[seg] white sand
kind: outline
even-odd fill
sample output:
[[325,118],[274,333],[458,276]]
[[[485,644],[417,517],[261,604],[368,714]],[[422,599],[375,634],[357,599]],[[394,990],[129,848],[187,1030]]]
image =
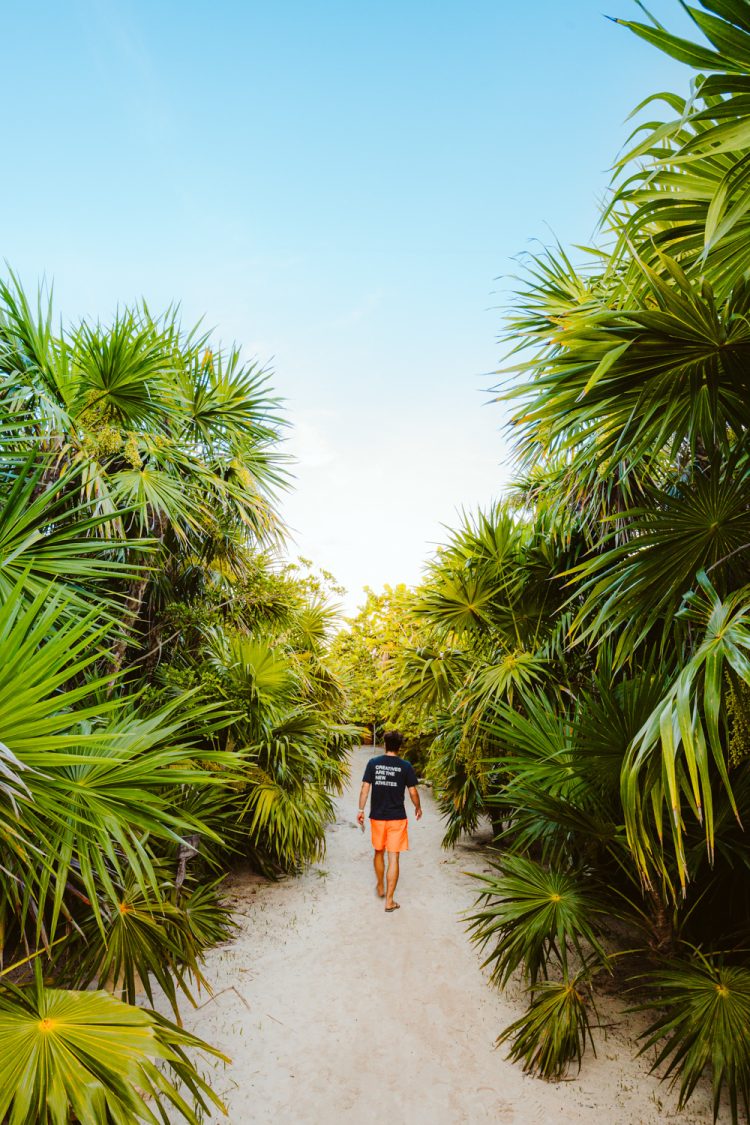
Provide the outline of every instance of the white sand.
[[478,953],[466,937],[460,915],[473,904],[474,888],[463,872],[487,867],[481,844],[471,841],[449,853],[440,849],[442,827],[428,791],[422,795],[426,815],[418,825],[410,818],[410,852],[403,857],[397,898],[403,908],[387,916],[375,894],[368,829],[364,836],[354,822],[359,781],[370,750],[361,747],[352,758],[352,785],[338,804],[339,818],[329,831],[326,860],[301,877],[271,884],[251,875],[233,877],[227,887],[241,930],[237,940],[210,953],[205,970],[216,994],[196,1011],[184,1011],[185,1025],[232,1057],[232,1067],[212,1069],[212,1085],[227,1103],[231,1125],[268,1122],[337,1123],[344,1120],[434,1125],[579,1122],[594,1125],[647,1125],[676,1120],[690,1125],[712,1121],[707,1089],[698,1090],[685,1114],[676,1113],[676,1096],[649,1074],[646,1059],[635,1059],[635,1033],[644,1024],[622,1014],[625,1005],[606,998],[598,1007],[608,1031],[595,1031],[598,1058],[588,1051],[579,1077],[553,1085],[526,1076],[493,1045],[499,1031],[524,1011],[523,988],[515,983],[503,994],[487,985]]

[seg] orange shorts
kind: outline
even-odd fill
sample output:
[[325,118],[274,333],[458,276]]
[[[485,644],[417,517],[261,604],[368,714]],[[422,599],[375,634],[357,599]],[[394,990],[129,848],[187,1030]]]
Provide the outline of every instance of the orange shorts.
[[371,831],[371,837],[373,848],[377,851],[386,850],[392,852],[400,852],[409,850],[408,841],[408,820],[370,820]]

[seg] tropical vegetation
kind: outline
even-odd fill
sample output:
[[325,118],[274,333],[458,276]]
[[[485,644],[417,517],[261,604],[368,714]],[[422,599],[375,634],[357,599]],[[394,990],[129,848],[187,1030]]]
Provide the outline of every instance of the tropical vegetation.
[[[56,331],[51,298],[43,291],[32,301],[12,274],[0,287],[0,1032],[7,1047],[1,1067],[0,1120],[11,1122],[132,1122],[199,1118],[217,1099],[197,1068],[195,1050],[219,1054],[180,1028],[180,1005],[206,986],[200,967],[206,950],[231,936],[233,926],[220,887],[230,862],[241,857],[269,876],[296,870],[320,855],[353,731],[339,722],[341,687],[326,654],[333,610],[330,582],[303,566],[278,562],[284,532],[275,503],[289,476],[282,444],[285,423],[266,372],[198,330],[185,332],[174,309],[156,318],[145,304],[118,312],[109,324],[85,321]],[[173,1019],[154,1009],[167,1003]]]
[[414,613],[415,599],[413,591],[403,583],[393,587],[386,585],[380,593],[365,587],[365,602],[335,635],[330,646],[330,660],[345,690],[346,714],[349,721],[360,728],[364,737],[376,745],[388,727],[398,727],[404,735],[411,759],[416,766],[421,766],[424,751],[429,743],[428,718],[420,705],[411,705],[404,695],[397,670],[400,655],[420,642],[420,625]]
[[477,902],[468,924],[496,984],[519,971],[529,987],[529,1010],[499,1036],[527,1070],[559,1079],[596,1038],[595,993],[610,975],[651,1018],[641,1044],[657,1072],[676,1085],[684,1107],[702,1077],[712,1082],[715,1117],[725,1108],[734,1123],[750,1110],[750,835],[750,7],[748,0],[703,0],[683,7],[696,24],[698,43],[677,37],[655,22],[615,21],[695,70],[689,94],[656,93],[635,110],[638,121],[617,167],[596,243],[583,254],[555,246],[529,259],[508,319],[509,358],[496,394],[511,405],[518,479],[503,501],[462,521],[435,557],[409,611],[418,631],[389,658],[389,690],[421,712],[429,746],[428,766],[446,819],[445,845],[490,816],[497,846],[494,871],[477,878]]

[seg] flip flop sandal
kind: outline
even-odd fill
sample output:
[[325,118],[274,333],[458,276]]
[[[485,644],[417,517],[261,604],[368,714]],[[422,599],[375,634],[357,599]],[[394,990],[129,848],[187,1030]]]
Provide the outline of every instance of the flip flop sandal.
[[385,907],[385,912],[392,912],[400,908],[400,904],[394,904],[393,906],[389,907]]

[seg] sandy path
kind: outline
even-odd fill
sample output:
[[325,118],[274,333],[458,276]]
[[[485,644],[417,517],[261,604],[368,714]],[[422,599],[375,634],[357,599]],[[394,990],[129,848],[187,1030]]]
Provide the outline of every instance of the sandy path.
[[428,791],[424,796],[425,816],[419,824],[410,819],[411,852],[402,859],[398,897],[403,909],[387,916],[375,894],[368,832],[363,836],[353,821],[359,780],[370,749],[360,748],[352,758],[352,785],[338,804],[339,817],[329,831],[326,860],[300,878],[271,884],[250,875],[234,877],[227,888],[242,929],[237,940],[210,953],[205,971],[216,992],[197,1012],[184,1012],[186,1025],[233,1057],[231,1068],[218,1068],[210,1081],[227,1104],[232,1125],[268,1122],[336,1123],[352,1115],[357,1121],[441,1125],[484,1122],[528,1124],[562,1122],[632,1125],[674,1120],[690,1125],[711,1121],[708,1098],[696,1094],[690,1112],[676,1115],[674,1096],[648,1074],[645,1060],[633,1060],[633,1029],[611,1000],[599,1007],[603,1022],[614,1025],[596,1034],[598,1058],[588,1053],[579,1079],[551,1085],[525,1076],[493,1046],[498,1031],[523,1011],[523,990],[517,985],[502,994],[488,987],[458,916],[472,903],[472,887],[462,871],[484,868],[482,847],[470,843],[449,854],[440,849],[441,826]]

